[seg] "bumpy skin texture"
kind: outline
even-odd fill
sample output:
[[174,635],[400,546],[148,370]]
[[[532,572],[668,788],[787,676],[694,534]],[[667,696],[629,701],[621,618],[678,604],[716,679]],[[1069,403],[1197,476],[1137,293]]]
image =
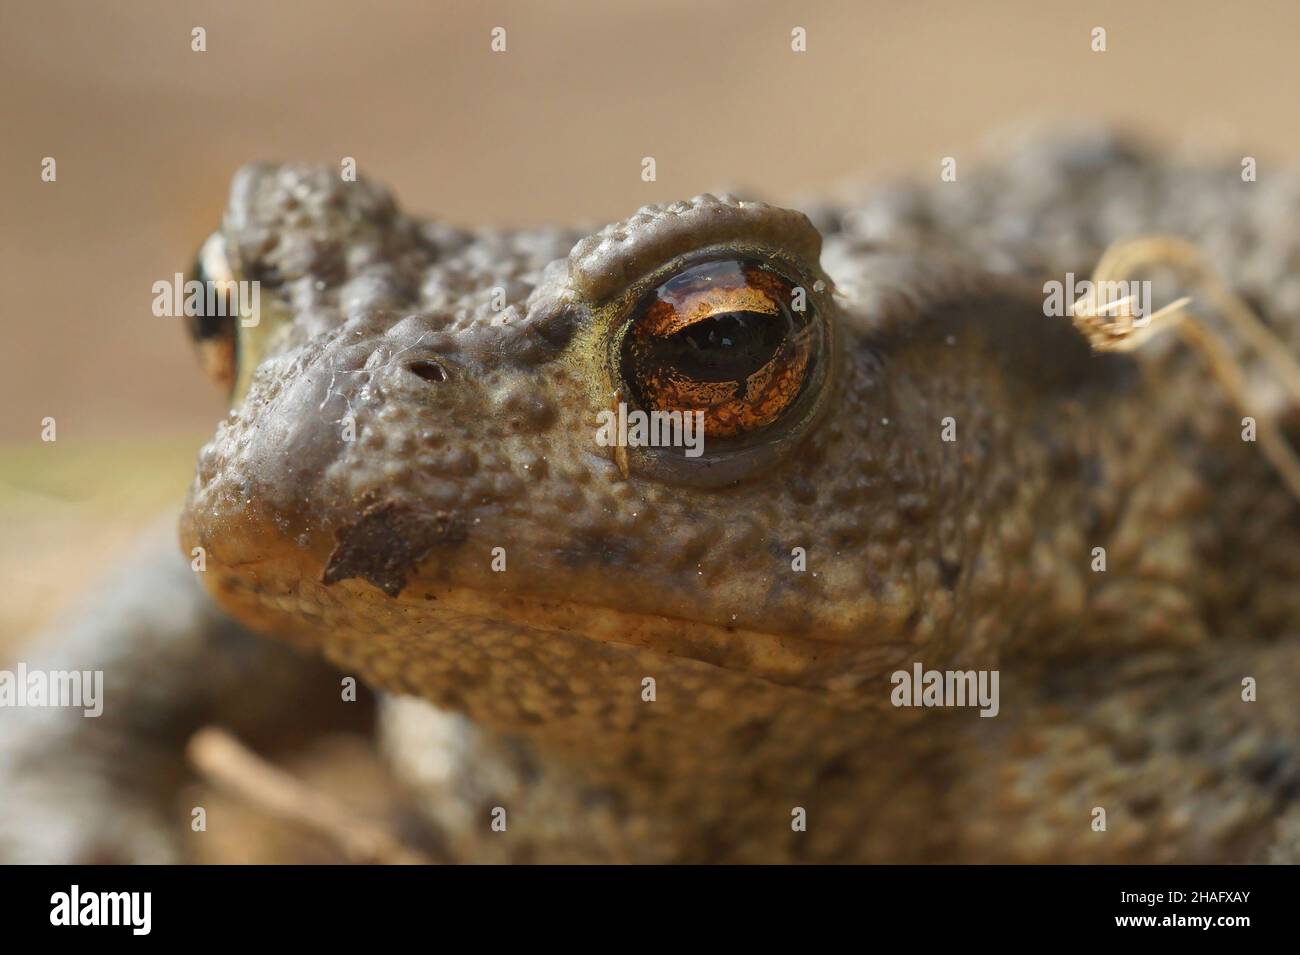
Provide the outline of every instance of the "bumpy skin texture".
[[[1300,769],[1294,689],[1300,670],[1297,507],[1240,432],[1240,419],[1185,350],[1164,346],[1134,359],[1093,356],[1065,319],[1045,319],[1039,281],[1072,270],[1085,277],[1106,243],[1141,232],[1189,234],[1287,336],[1297,327],[1296,244],[1297,180],[1245,186],[1233,171],[1168,166],[1105,136],[1031,147],[959,184],[894,188],[858,206],[802,215],[723,197],[649,208],[590,237],[564,230],[466,234],[403,217],[381,189],[314,167],[248,167],[237,178],[223,234],[241,276],[273,280],[272,332],[247,394],[202,454],[183,525],[184,546],[204,545],[214,565],[205,581],[221,604],[252,627],[319,645],[331,660],[381,689],[422,699],[391,703],[384,718],[390,752],[464,859],[1240,861],[1293,854]],[[740,462],[715,461],[721,483],[633,454],[627,476],[594,438],[597,414],[620,394],[608,344],[644,284],[708,249],[771,256],[825,290],[815,301],[836,342],[818,411]],[[928,668],[999,668],[1002,714],[891,707],[889,674],[918,660]],[[506,834],[488,829],[494,805],[511,813]],[[1260,701],[1241,701],[1245,676],[1260,681]],[[955,418],[958,441],[939,440],[944,417]],[[1090,570],[1095,546],[1107,548],[1107,571]],[[791,830],[794,807],[807,809],[808,831]],[[808,551],[808,572],[791,569],[794,547]],[[1091,829],[1096,806],[1108,809],[1108,831]],[[507,571],[491,570],[496,547],[506,551]]]
[[[205,586],[224,608],[251,628],[313,648],[390,696],[381,713],[382,744],[456,859],[483,861],[1294,861],[1300,846],[1300,723],[1293,692],[1300,675],[1300,509],[1240,431],[1240,418],[1185,348],[1160,342],[1131,358],[1094,356],[1066,320],[1043,317],[1042,280],[1087,275],[1109,241],[1155,231],[1191,236],[1291,342],[1300,328],[1298,177],[1242,184],[1235,168],[1180,167],[1103,134],[1027,146],[950,184],[893,184],[857,204],[793,212],[723,197],[650,208],[588,237],[583,229],[469,233],[403,216],[382,189],[315,166],[252,166],[238,173],[220,238],[237,276],[262,282],[262,325],[241,337],[243,379],[234,409],[202,454],[181,526],[183,549],[206,548]],[[623,394],[610,350],[631,304],[654,281],[708,252],[762,257],[802,280],[831,340],[814,393],[752,448],[715,450],[690,468],[643,449],[622,462],[596,442],[597,414]],[[892,707],[889,675],[918,661],[929,669],[999,669],[1001,713]],[[1241,700],[1242,678],[1258,680],[1258,702]],[[493,807],[507,809],[507,831],[491,829]],[[1093,572],[1093,547],[1106,548],[1106,572]],[[1093,831],[1094,807],[1107,810],[1107,831]],[[806,550],[807,571],[792,569],[793,549]],[[807,831],[791,828],[795,808],[806,810]],[[948,416],[958,440],[940,440]]]

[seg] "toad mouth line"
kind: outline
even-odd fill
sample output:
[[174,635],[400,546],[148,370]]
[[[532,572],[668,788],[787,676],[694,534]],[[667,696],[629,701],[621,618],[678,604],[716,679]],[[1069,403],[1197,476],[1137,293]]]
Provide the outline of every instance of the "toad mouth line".
[[[226,589],[247,594],[266,607],[281,612],[302,612],[302,604],[318,603],[322,609],[336,603],[369,603],[427,617],[429,632],[454,630],[456,619],[581,637],[601,643],[650,651],[749,674],[774,683],[802,686],[818,682],[819,676],[868,657],[877,657],[883,680],[895,652],[907,649],[903,643],[875,644],[811,634],[781,634],[673,616],[606,607],[576,600],[505,594],[413,577],[400,596],[390,597],[356,577],[325,585],[316,583],[317,575],[287,572],[282,560],[274,558],[250,559],[227,565],[210,559],[210,571],[219,574]],[[264,581],[298,581],[300,589],[277,594]]]

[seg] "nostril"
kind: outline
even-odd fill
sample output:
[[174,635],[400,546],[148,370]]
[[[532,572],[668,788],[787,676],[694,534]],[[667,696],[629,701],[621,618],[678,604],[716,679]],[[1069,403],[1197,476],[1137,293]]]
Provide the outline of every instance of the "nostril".
[[438,383],[446,381],[448,377],[446,370],[437,362],[429,359],[420,359],[406,363],[406,369],[426,381],[433,383]]

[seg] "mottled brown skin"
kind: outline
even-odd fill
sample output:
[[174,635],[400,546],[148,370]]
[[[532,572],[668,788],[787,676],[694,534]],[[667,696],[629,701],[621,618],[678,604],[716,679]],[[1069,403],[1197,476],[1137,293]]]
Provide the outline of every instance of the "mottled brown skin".
[[[1204,170],[1166,167],[1106,137],[1026,150],[973,184],[899,188],[859,206],[799,213],[712,196],[642,211],[587,238],[579,229],[470,234],[404,217],[378,186],[340,181],[332,168],[253,166],[238,174],[220,240],[238,277],[262,280],[262,326],[240,340],[244,378],[233,410],[202,454],[181,527],[182,547],[206,550],[204,585],[221,606],[253,630],[293,639],[389,695],[381,717],[384,747],[457,859],[531,861],[1294,861],[1300,841],[1300,721],[1294,694],[1300,675],[1300,512],[1193,355],[1161,342],[1132,357],[1094,355],[1066,319],[1044,317],[1042,279],[1086,276],[1105,243],[1143,231],[1190,233],[1289,336],[1300,320],[1288,299],[1250,286],[1250,262],[1216,247],[1176,182],[1249,233],[1278,197],[1219,196]],[[598,414],[625,392],[611,344],[644,291],[707,252],[759,257],[805,279],[829,344],[800,400],[755,442],[714,446],[695,464],[643,448],[620,460],[594,441]],[[894,708],[889,674],[916,661],[931,669],[999,669],[1002,710]],[[1134,222],[1089,195],[1147,200],[1153,192],[1169,199]],[[1259,701],[1242,702],[1242,678],[1258,680]],[[508,810],[508,831],[490,830],[494,806]],[[1093,807],[1107,809],[1107,831],[1093,831]],[[957,441],[940,440],[944,417],[955,419]],[[807,810],[807,832],[791,829],[794,808]],[[807,572],[792,570],[793,548],[807,551]],[[1097,546],[1106,548],[1106,572],[1091,570]],[[507,570],[493,571],[493,548],[505,548]]]

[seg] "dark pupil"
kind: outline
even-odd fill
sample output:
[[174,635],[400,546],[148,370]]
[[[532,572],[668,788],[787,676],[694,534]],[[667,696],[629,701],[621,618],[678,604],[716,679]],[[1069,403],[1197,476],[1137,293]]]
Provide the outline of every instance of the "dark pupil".
[[200,260],[196,259],[187,278],[201,283],[205,292],[199,301],[200,309],[198,316],[187,316],[187,327],[192,338],[197,341],[203,341],[225,337],[233,327],[234,317],[227,315],[206,315],[207,291],[211,278],[203,267]]
[[694,380],[709,382],[730,381],[744,382],[747,378],[770,362],[791,330],[788,318],[752,312],[731,312],[709,317],[665,338],[652,339],[649,343],[649,357],[653,362],[673,367]]

